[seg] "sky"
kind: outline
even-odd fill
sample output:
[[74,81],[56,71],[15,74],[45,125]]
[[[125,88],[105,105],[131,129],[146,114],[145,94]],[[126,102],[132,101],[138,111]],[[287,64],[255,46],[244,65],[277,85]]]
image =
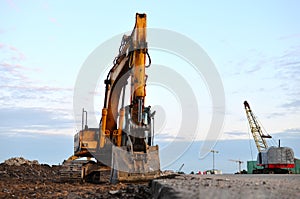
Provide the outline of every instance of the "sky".
[[[176,2],[172,1],[99,1],[79,2],[67,1],[28,1],[4,0],[0,2],[0,85],[0,162],[10,157],[19,156],[52,164],[59,164],[73,153],[73,137],[80,125],[80,121],[76,120],[73,106],[75,85],[83,65],[95,49],[115,36],[121,41],[121,34],[132,30],[136,12],[147,14],[147,27],[166,30],[181,34],[198,44],[212,60],[223,84],[225,96],[225,119],[214,149],[221,152],[215,156],[217,168],[227,172],[235,172],[237,168],[236,164],[228,159],[233,159],[245,161],[255,159],[257,151],[250,133],[242,101],[247,100],[261,123],[268,133],[272,135],[275,141],[281,140],[282,145],[293,147],[296,157],[300,157],[300,125],[300,94],[299,90],[300,60],[300,49],[299,2],[295,0],[281,1],[199,1]],[[196,76],[188,61],[167,51],[152,49],[149,41],[149,51],[153,65],[146,71],[150,74],[156,74],[158,79],[169,79],[168,74],[159,74],[159,65],[164,65],[172,68],[185,79],[194,93],[198,104],[199,122],[192,141],[170,162],[165,161],[167,155],[173,153],[168,148],[168,144],[174,141],[179,129],[182,118],[182,108],[187,102],[179,101],[171,90],[158,84],[149,84],[147,88],[147,103],[152,105],[157,110],[156,135],[155,139],[162,151],[161,161],[164,169],[178,169],[182,163],[184,172],[211,169],[212,154],[208,153],[203,157],[199,157],[199,152],[209,128],[214,110],[211,100],[211,94],[204,79]],[[102,108],[104,88],[101,75],[96,91],[87,99],[94,98],[95,116],[98,120]],[[117,55],[119,46],[115,46],[114,51],[108,52],[112,58]],[[112,66],[113,58],[105,67],[104,73]],[[179,41],[169,41],[180,49]],[[154,77],[149,75],[149,81]]]

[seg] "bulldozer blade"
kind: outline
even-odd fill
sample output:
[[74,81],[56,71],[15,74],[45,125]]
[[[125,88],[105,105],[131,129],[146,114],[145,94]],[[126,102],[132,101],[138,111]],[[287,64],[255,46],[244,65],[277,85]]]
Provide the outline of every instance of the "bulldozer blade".
[[111,179],[111,183],[122,182],[145,181],[150,180],[156,178],[160,176],[160,169],[159,152],[157,144],[156,146],[149,146],[146,151],[146,153],[142,152],[137,152],[127,151],[126,148],[113,146],[112,151],[112,158]]

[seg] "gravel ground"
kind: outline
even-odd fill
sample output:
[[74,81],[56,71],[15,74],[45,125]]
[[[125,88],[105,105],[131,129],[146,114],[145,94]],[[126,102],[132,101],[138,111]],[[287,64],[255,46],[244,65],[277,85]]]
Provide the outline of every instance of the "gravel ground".
[[281,175],[277,174],[271,175],[246,175],[182,175],[176,176],[172,179],[158,179],[153,181],[151,188],[155,198],[199,198],[203,199],[208,198],[256,198],[254,199],[263,198],[281,198],[279,199],[288,198],[286,199],[300,198],[300,175]]
[[29,161],[22,158],[13,158],[0,165],[0,198],[62,198],[78,199],[85,198],[126,198],[151,198],[149,183],[133,183],[129,184],[123,183],[119,183],[114,185],[107,183],[96,184],[86,183],[69,183],[61,182],[59,175],[60,166],[51,166],[43,164],[40,164],[36,161]]

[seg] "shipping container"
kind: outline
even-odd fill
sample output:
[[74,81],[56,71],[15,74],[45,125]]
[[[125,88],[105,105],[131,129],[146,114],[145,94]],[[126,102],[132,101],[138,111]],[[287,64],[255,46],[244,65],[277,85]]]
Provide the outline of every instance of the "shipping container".
[[[257,169],[261,169],[264,167],[258,166],[257,165],[257,161],[247,161],[247,172],[248,174],[252,174],[253,172],[253,170]],[[291,173],[296,174],[300,174],[300,159],[295,159],[295,167],[293,168],[288,169]]]
[[292,172],[290,173],[296,174],[300,174],[300,159],[295,159],[295,167],[288,170]]
[[258,166],[257,163],[257,161],[247,161],[247,172],[248,174],[252,174],[253,172],[253,170],[258,169],[263,169],[263,167],[262,166]]

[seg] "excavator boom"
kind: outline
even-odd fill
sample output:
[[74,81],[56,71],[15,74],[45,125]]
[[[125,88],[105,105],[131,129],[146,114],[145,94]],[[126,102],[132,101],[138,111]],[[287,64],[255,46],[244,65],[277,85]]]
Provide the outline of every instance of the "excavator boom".
[[[149,57],[146,39],[146,14],[137,14],[135,26],[130,36],[124,36],[120,52],[112,69],[105,82],[106,86],[105,104],[102,110],[102,115],[100,145],[100,150],[107,143],[112,142],[112,181],[135,181],[152,179],[159,176],[160,172],[160,167],[158,151],[158,146],[151,146],[152,127],[151,112],[150,106],[145,107],[146,87],[146,76],[145,71],[146,67],[146,58]],[[130,90],[130,104],[125,107],[125,88],[129,78],[131,79]],[[120,100],[121,104],[119,108]]]

